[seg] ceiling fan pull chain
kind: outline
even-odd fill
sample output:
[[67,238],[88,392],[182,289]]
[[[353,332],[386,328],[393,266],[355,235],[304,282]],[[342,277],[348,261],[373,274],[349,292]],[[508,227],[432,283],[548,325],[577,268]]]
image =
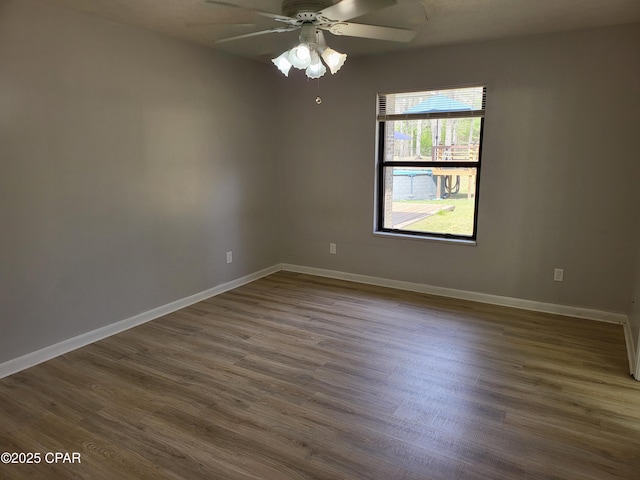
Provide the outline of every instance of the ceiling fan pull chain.
[[322,103],[322,100],[320,96],[320,78],[317,79],[318,85],[318,94],[315,100],[316,104],[319,105]]

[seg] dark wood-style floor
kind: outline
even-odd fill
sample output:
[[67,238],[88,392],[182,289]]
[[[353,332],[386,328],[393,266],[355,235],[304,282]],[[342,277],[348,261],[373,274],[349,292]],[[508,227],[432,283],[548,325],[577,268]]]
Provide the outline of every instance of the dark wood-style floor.
[[80,452],[82,464],[0,465],[2,479],[292,479],[491,479],[640,479],[640,384],[629,377],[622,328],[614,325],[440,298],[334,280],[281,272],[45,363],[0,381],[0,452]]

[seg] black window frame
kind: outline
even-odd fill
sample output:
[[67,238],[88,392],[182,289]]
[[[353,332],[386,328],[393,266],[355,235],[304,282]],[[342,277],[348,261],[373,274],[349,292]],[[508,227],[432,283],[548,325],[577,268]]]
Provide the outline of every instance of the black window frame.
[[[377,149],[376,202],[375,233],[394,234],[401,236],[410,236],[426,239],[441,239],[473,242],[477,242],[477,232],[481,170],[484,128],[485,109],[487,86],[482,84],[459,87],[447,87],[405,92],[389,92],[377,95]],[[454,167],[459,168],[476,168],[475,180],[473,232],[471,236],[457,234],[434,232],[423,232],[411,230],[384,227],[385,203],[385,168],[392,167],[414,167],[443,168]],[[400,120],[450,118],[476,118],[480,117],[480,129],[477,161],[435,161],[431,160],[423,161],[403,161],[385,160],[385,151],[387,134],[386,129],[387,121]],[[445,91],[459,88],[483,88],[482,108],[477,110],[458,112],[452,111],[427,114],[394,114],[388,115],[384,113],[387,95]]]

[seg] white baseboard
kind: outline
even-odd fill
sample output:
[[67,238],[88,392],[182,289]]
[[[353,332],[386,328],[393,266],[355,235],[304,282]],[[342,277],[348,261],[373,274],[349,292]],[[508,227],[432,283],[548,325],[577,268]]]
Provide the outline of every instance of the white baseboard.
[[281,270],[281,266],[278,264],[240,278],[156,308],[86,333],[71,338],[58,343],[0,364],[0,379],[74,350],[116,334],[204,300],[241,286]]
[[[627,339],[627,351],[633,352],[629,354],[634,356],[633,362],[630,357],[629,360],[633,366],[631,373],[636,380],[640,382],[640,332],[638,335],[638,339],[636,342],[637,348],[635,351],[633,347],[633,342]],[[627,325],[624,333],[625,337],[631,338],[631,326]]]
[[636,359],[627,315],[623,314],[592,309],[533,301],[515,298],[447,288],[370,276],[304,266],[288,264],[282,264],[282,270],[332,278],[416,292],[503,306],[512,307],[521,309],[581,318],[622,325],[624,330],[630,373],[636,372],[636,376],[640,375],[640,359]]
[[633,339],[632,338],[632,334],[631,327],[628,321],[623,324],[626,347],[629,365],[630,373],[636,380],[639,380],[638,375],[640,372],[636,363],[637,362]]

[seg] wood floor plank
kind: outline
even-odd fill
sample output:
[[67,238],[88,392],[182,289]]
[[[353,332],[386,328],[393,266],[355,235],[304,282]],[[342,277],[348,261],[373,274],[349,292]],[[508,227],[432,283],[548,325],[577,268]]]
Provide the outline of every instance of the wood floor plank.
[[623,480],[640,478],[640,384],[629,378],[622,328],[617,325],[494,306],[300,274],[280,272],[0,380],[0,451],[79,451],[82,464],[0,465],[0,479],[163,479],[286,480],[290,479],[395,480]]

